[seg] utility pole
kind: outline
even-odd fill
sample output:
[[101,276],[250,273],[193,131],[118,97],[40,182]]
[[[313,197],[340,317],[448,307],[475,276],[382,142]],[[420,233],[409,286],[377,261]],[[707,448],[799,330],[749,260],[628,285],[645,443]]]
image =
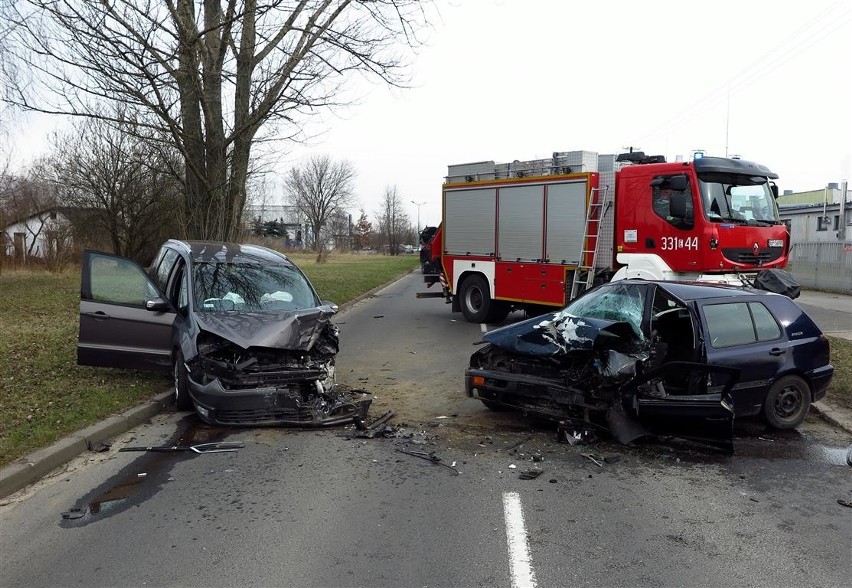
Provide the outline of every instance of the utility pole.
[[427,203],[425,202],[417,203],[412,200],[411,203],[415,205],[417,208],[417,231],[418,237],[419,239],[420,229],[420,206],[421,206]]

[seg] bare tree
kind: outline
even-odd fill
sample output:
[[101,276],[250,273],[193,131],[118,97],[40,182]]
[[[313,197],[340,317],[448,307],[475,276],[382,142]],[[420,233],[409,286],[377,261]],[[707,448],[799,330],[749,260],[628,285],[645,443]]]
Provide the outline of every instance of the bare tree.
[[51,181],[57,188],[64,204],[77,210],[78,214],[86,218],[90,237],[101,234],[115,253],[144,261],[167,235],[176,232],[180,219],[173,214],[179,198],[180,187],[170,173],[163,171],[173,166],[174,162],[165,161],[158,145],[149,143],[102,119],[86,119],[79,122],[72,132],[55,140],[54,151],[48,163],[41,166],[41,176]]
[[311,156],[301,164],[290,169],[285,179],[285,198],[305,216],[314,238],[313,245],[315,251],[321,254],[328,239],[324,233],[330,228],[330,222],[336,213],[343,211],[353,201],[353,184],[356,173],[352,165],[347,161],[334,161],[327,155]]
[[396,186],[387,186],[381,204],[383,209],[376,214],[378,221],[379,231],[383,238],[383,244],[391,255],[398,255],[401,251],[402,239],[406,237],[406,232],[409,228],[411,223],[406,213],[402,200],[397,191]]
[[[405,84],[405,50],[420,44],[418,35],[428,23],[431,3],[418,0],[170,0],[159,1],[115,0],[94,2],[87,0],[0,0],[0,21],[10,24],[5,47],[12,57],[3,68],[8,86],[5,101],[21,108],[77,116],[103,116],[99,107],[105,101],[122,105],[128,123],[169,138],[184,158],[184,205],[191,221],[187,231],[190,237],[230,239],[237,235],[241,224],[253,144],[264,139],[305,138],[300,129],[307,115],[342,104],[346,82],[359,73],[395,85]],[[24,83],[14,72],[27,71],[31,83]]]
[[331,236],[333,246],[335,250],[346,252],[351,250],[352,246],[352,230],[351,215],[343,209],[338,209],[332,216],[329,222],[329,229],[326,233]]

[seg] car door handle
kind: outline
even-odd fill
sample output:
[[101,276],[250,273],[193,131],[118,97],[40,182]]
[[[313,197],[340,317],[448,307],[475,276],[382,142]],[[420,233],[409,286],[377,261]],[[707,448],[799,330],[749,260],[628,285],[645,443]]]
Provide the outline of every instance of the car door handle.
[[97,319],[109,319],[110,315],[102,311],[97,311],[95,312],[88,312],[82,313],[86,316],[91,317]]
[[782,355],[786,353],[785,349],[774,348],[768,353],[773,356],[778,356]]

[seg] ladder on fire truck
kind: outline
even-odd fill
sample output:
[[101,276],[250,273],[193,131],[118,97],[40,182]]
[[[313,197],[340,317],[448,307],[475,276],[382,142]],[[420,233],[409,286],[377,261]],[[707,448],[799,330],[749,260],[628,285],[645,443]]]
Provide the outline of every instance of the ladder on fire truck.
[[591,191],[579,261],[578,265],[574,272],[569,300],[573,300],[578,295],[591,287],[595,276],[595,267],[598,249],[601,223],[610,205],[607,199],[608,185],[603,188],[592,188]]

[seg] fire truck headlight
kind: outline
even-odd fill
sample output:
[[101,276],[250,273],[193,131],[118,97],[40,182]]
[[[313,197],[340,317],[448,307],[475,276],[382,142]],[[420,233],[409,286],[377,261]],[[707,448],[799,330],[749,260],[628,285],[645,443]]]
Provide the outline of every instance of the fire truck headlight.
[[782,239],[772,239],[768,240],[768,247],[772,248],[773,247],[779,247],[777,248],[783,247],[784,243]]

